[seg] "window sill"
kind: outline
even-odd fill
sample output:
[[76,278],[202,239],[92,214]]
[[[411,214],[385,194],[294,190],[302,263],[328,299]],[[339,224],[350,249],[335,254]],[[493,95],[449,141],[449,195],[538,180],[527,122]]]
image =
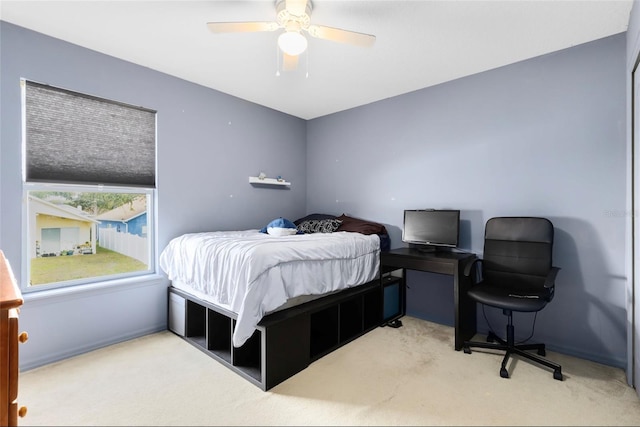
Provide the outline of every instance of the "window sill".
[[139,276],[96,282],[89,284],[44,290],[23,290],[22,293],[25,304],[33,305],[35,303],[44,302],[48,303],[57,299],[63,299],[66,301],[77,298],[85,298],[90,296],[114,292],[121,292],[125,290],[136,289],[149,286],[157,286],[165,283],[168,287],[168,280],[163,276],[159,274],[148,274]]

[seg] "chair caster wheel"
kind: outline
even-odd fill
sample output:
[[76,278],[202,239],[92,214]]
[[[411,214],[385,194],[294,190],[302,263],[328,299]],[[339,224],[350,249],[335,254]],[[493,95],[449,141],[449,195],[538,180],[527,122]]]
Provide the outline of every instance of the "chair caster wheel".
[[544,347],[542,347],[537,350],[537,354],[544,357],[545,355],[546,357],[546,351]]
[[494,336],[491,334],[489,334],[486,339],[486,342],[493,343],[495,340]]
[[506,368],[501,368],[500,372],[500,376],[503,378],[509,378],[509,374]]
[[471,354],[471,349],[468,347],[464,347],[463,350],[465,354]]
[[554,379],[561,381],[563,381],[563,376],[560,370],[555,370],[553,375]]

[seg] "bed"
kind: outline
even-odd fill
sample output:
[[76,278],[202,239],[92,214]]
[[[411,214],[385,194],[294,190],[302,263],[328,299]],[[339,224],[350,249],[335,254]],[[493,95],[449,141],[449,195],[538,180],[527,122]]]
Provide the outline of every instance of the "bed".
[[261,229],[189,233],[173,238],[160,255],[160,266],[171,281],[169,292],[169,329],[176,333],[266,391],[305,368],[309,363],[380,325],[382,318],[382,292],[379,270],[380,250],[388,250],[388,236],[382,224],[343,215],[312,214],[292,222],[280,217]]

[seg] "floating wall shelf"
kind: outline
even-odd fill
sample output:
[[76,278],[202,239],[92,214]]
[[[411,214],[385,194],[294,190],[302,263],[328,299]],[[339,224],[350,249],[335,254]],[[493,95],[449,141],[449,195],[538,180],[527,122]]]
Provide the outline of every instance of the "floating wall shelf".
[[268,185],[281,186],[290,186],[291,184],[290,182],[284,181],[280,181],[274,178],[267,178],[261,179],[258,177],[250,176],[248,181],[252,184]]

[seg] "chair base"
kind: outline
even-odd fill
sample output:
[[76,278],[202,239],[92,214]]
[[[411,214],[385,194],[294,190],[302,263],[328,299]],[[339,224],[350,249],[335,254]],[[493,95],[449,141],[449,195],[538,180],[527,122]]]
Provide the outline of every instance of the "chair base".
[[[545,344],[515,344],[513,338],[513,325],[507,325],[507,342],[491,332],[487,337],[487,342],[469,341],[465,341],[463,345],[464,353],[471,354],[471,347],[499,350],[503,350],[506,352],[501,365],[500,374],[501,378],[509,378],[509,373],[506,367],[509,359],[512,355],[516,355],[520,356],[547,367],[553,370],[553,378],[562,381],[563,377],[561,370],[561,366],[542,357],[546,355]],[[527,352],[527,350],[537,350],[537,355]]]

